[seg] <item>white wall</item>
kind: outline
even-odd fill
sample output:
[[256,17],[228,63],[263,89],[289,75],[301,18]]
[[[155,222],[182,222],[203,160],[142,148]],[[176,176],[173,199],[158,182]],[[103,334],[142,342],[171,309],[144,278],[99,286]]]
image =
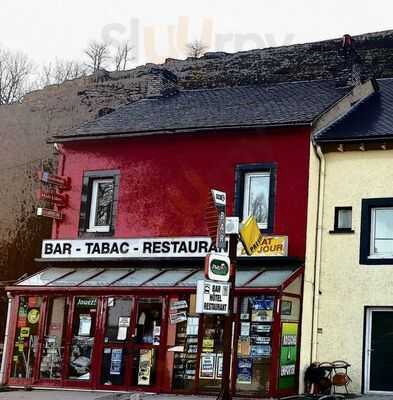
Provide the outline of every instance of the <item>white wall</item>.
[[[325,155],[326,165],[324,207],[322,226],[323,232],[320,285],[319,321],[318,328],[323,331],[318,334],[317,360],[321,361],[346,360],[352,365],[349,372],[352,379],[352,390],[357,392],[361,390],[364,324],[364,306],[374,306],[393,305],[393,265],[359,265],[361,202],[363,198],[393,197],[393,150],[373,150],[364,152],[358,151],[329,153]],[[338,206],[352,206],[353,210],[352,218],[354,234],[332,234],[328,231],[334,229],[334,208]]]

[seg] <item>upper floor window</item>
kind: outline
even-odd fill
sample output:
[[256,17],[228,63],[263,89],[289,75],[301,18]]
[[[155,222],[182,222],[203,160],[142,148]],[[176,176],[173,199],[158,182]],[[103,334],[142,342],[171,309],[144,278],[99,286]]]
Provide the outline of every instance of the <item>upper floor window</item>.
[[273,227],[274,185],[275,181],[275,167],[270,164],[250,164],[238,166],[236,171],[237,177],[237,202],[236,206],[238,214],[243,220],[251,214],[256,218],[258,225],[261,229],[271,231]]
[[378,257],[382,257],[387,256],[393,258],[393,207],[387,207],[383,208],[371,208],[371,229],[370,256]]
[[90,205],[89,225],[87,231],[90,232],[109,232],[111,224],[114,198],[114,181],[113,177],[108,179],[94,179],[92,183],[92,187]]
[[330,233],[355,233],[352,229],[352,207],[335,207],[334,222],[334,230],[330,231]]
[[91,233],[113,234],[116,211],[119,175],[118,171],[95,171],[93,172],[85,172],[83,180],[82,199],[79,228],[80,236],[86,232]]
[[393,198],[379,198],[377,199],[364,199],[362,202],[361,240],[360,247],[360,264],[393,264]]

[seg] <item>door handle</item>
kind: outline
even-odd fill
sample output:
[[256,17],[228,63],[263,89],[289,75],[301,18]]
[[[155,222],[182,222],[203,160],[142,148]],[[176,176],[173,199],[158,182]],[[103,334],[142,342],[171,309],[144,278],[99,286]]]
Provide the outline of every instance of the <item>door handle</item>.
[[375,350],[371,348],[367,350],[369,351],[368,352],[370,353],[374,351]]

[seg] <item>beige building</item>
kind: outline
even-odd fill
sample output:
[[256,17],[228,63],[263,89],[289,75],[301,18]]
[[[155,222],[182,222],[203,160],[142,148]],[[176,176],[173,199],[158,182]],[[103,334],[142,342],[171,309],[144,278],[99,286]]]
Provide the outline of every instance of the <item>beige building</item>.
[[349,374],[352,380],[350,387],[351,392],[393,393],[393,79],[378,80],[379,91],[358,104],[344,117],[329,127],[315,134],[315,152],[311,160],[307,254],[304,293],[303,321],[301,351],[301,372],[305,370],[310,361],[325,361],[344,360],[350,363]]

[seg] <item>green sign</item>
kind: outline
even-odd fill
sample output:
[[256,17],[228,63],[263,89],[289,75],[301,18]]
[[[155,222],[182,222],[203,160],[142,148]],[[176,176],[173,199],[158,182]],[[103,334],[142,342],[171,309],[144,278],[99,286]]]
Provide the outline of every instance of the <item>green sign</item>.
[[297,385],[296,378],[296,367],[298,350],[297,346],[298,332],[298,323],[283,323],[282,326],[281,342],[280,363],[280,368],[279,389],[282,390],[295,389]]
[[97,298],[91,298],[85,297],[83,298],[78,298],[77,301],[76,306],[80,308],[93,308],[97,306]]
[[227,275],[229,271],[229,265],[225,261],[214,259],[212,259],[211,262],[211,272],[217,275]]

